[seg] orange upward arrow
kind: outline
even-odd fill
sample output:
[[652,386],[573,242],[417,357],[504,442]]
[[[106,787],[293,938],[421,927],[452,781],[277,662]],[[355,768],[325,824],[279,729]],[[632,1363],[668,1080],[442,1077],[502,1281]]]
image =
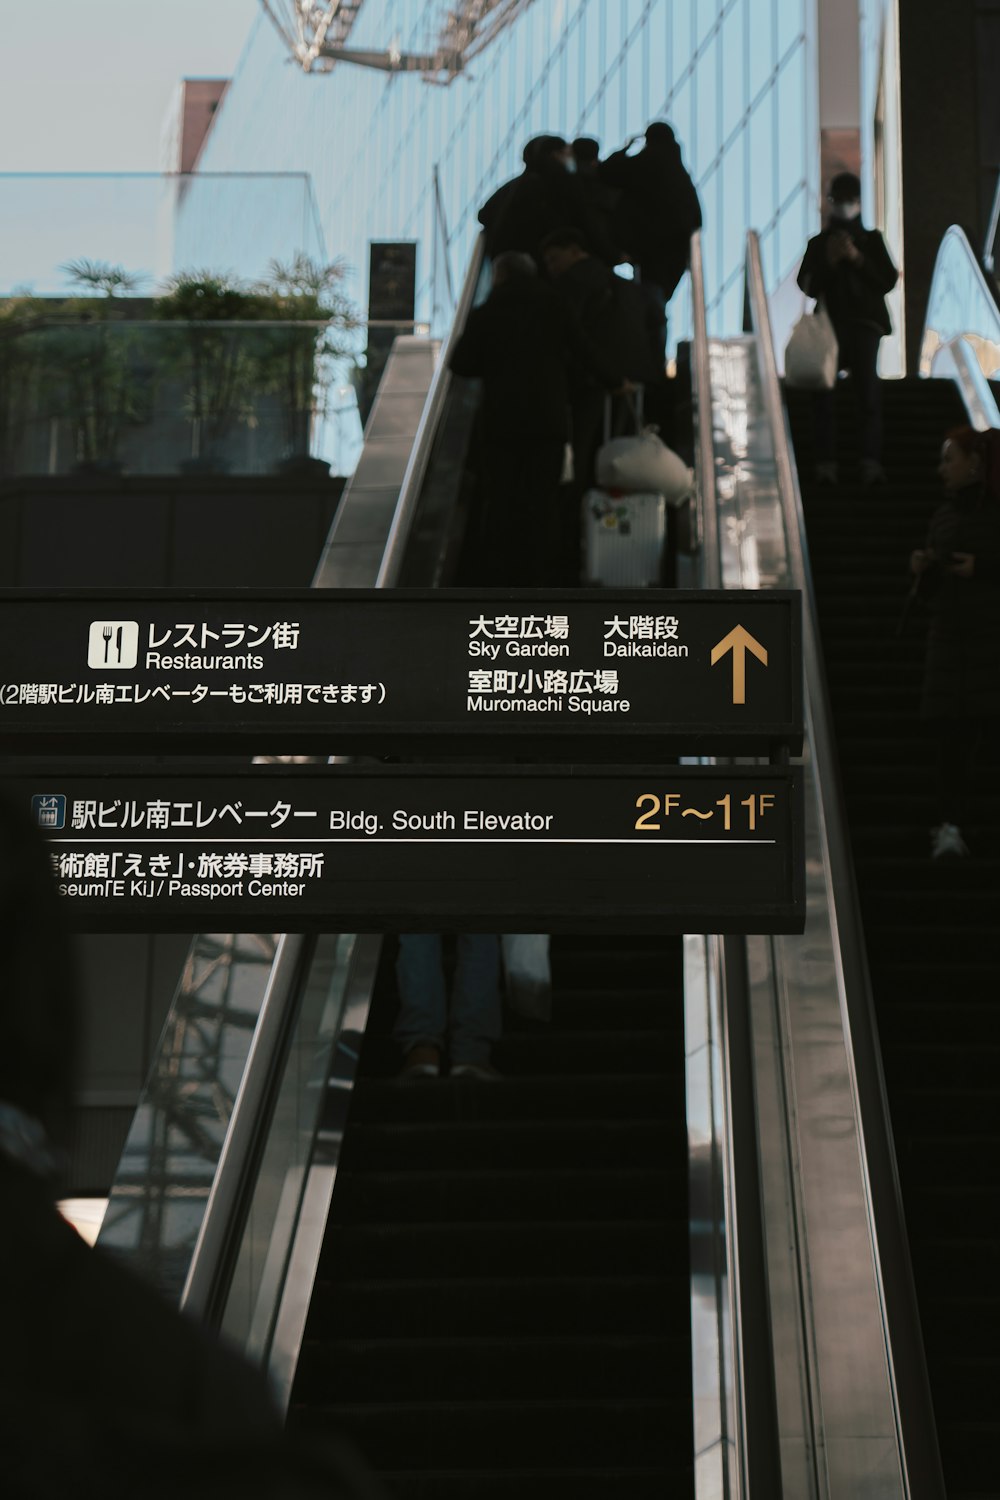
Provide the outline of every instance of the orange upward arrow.
[[712,648],[711,662],[713,666],[731,650],[733,655],[733,704],[745,705],[746,662],[746,654],[749,650],[765,667],[768,662],[768,654],[766,649],[739,624]]

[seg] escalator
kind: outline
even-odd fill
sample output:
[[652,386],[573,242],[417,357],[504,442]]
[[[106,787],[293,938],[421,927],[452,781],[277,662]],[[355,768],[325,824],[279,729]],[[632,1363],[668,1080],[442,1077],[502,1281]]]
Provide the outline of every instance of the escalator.
[[[553,940],[555,1019],[543,1029],[510,1019],[496,1059],[504,1078],[399,1084],[388,1034],[395,1003],[392,939],[283,936],[244,956],[239,940],[200,938],[165,1034],[169,1045],[137,1118],[156,1150],[135,1156],[112,1201],[122,1251],[268,1371],[299,1429],[348,1431],[399,1497],[587,1496],[857,1494],[924,1500],[937,1492],[906,1474],[920,1467],[921,1407],[903,1390],[911,1367],[905,1308],[886,1311],[893,1287],[892,1242],[878,1188],[879,1106],[862,1118],[870,1061],[861,1054],[847,912],[837,907],[840,812],[830,793],[820,670],[809,628],[804,641],[810,722],[805,759],[809,925],[806,937],[627,941],[586,934]],[[456,584],[470,400],[424,341],[398,340],[366,430],[365,450],[316,574],[318,588]],[[692,244],[693,361],[699,489],[693,581],[707,588],[804,588],[800,546],[757,248],[748,261],[750,300],[763,330],[757,337],[707,339],[698,236]],[[171,1141],[209,1138],[223,1074],[233,1110],[179,1188]],[[212,1043],[220,1067],[207,1066],[202,1038],[228,1005],[253,1040],[237,1059],[221,1033]],[[463,306],[483,291],[478,265],[470,267]]]
[[[865,492],[851,486],[817,488],[803,478],[803,496],[813,577],[848,813],[899,1174],[946,1487],[950,1500],[996,1493],[998,1300],[991,1276],[1000,1250],[1000,1180],[997,1173],[996,1078],[1000,1063],[996,1002],[998,970],[994,946],[1000,882],[1000,798],[996,790],[996,746],[986,748],[969,789],[971,858],[930,860],[935,747],[918,716],[925,622],[918,606],[899,624],[906,594],[908,551],[922,543],[929,515],[942,497],[935,469],[945,431],[969,419],[951,382],[907,380],[885,383],[886,463],[891,483]],[[810,399],[790,391],[787,403],[800,476],[813,473]],[[836,397],[847,472],[854,468],[854,393],[842,388]]]
[[400,1061],[385,1036],[395,1003],[390,963],[383,962],[343,1145],[338,1180],[291,1401],[290,1421],[297,1429],[346,1432],[381,1473],[389,1494],[405,1500],[513,1496],[542,1500],[693,1496],[686,1134],[680,940],[622,940],[564,937],[553,942],[554,1015],[551,1025],[508,1020],[495,1056],[504,1078],[496,1083],[462,1079],[400,1084],[392,1076]]
[[[247,1073],[271,1073],[252,1100],[243,1081],[186,1280],[171,1262],[169,1287],[183,1286],[182,1302],[261,1359],[256,1308],[260,1261],[273,1262],[287,1287],[298,1279],[296,1253],[271,1242],[265,1258],[248,1243],[275,1234],[283,1207],[261,1223],[257,1208],[241,1202],[239,1161],[273,1149],[260,1128],[261,1111],[298,1115],[301,1104],[273,1104],[302,993],[312,991],[317,1018],[324,1007],[315,971],[343,969],[348,989],[360,955],[375,968],[370,1000],[344,1002],[315,1153],[328,1177],[329,1225],[298,1299],[311,1305],[289,1356],[290,1423],[302,1431],[345,1433],[383,1477],[390,1496],[617,1496],[694,1495],[682,939],[599,939],[590,934],[553,940],[554,1020],[544,1025],[508,1018],[495,1058],[502,1080],[447,1079],[407,1086],[396,1081],[400,1059],[388,1037],[396,1006],[393,939],[280,939],[267,985],[254,984],[261,1012]],[[317,572],[317,587],[457,584],[475,388],[445,375],[446,353],[429,364],[427,340],[398,339],[370,418],[358,472],[349,484]],[[263,1198],[291,1199],[304,1179],[300,1157],[290,1148]],[[135,1156],[114,1205],[118,1223],[142,1173]],[[485,294],[486,282],[475,261],[465,282],[464,306]],[[417,390],[423,410],[417,429],[404,427],[396,400],[412,405]],[[176,1086],[162,1099],[175,1131],[183,1100]],[[175,1033],[189,1035],[190,999]],[[237,1297],[216,1291],[216,1280],[239,1286]],[[304,1058],[309,1040],[290,1044]]]
[[[337,1181],[290,1402],[289,1423],[310,1432],[340,1431],[351,1437],[399,1500],[458,1497],[612,1497],[693,1496],[689,1249],[681,939],[624,940],[580,935],[553,941],[554,1014],[551,1024],[521,1022],[508,1013],[494,1058],[502,1080],[443,1079],[404,1085],[395,1080],[402,1059],[388,1038],[396,1007],[393,939],[385,941],[337,1168]],[[395,574],[403,584],[462,584],[458,541],[466,495],[465,458],[475,401],[468,382],[458,381],[442,404]]]

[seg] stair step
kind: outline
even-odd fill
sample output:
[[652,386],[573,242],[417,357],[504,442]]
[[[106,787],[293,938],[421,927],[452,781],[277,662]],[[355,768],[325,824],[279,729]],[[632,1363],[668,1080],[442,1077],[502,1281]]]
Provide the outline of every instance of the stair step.
[[501,1085],[476,1085],[471,1081],[441,1080],[402,1087],[395,1079],[360,1078],[351,1104],[351,1120],[502,1120],[598,1119],[677,1118],[679,1096],[654,1073],[621,1073],[609,1076],[599,1071],[563,1077],[544,1075],[505,1078]]
[[320,1404],[413,1401],[423,1400],[431,1378],[438,1399],[458,1401],[567,1399],[685,1397],[690,1379],[671,1342],[662,1336],[642,1335],[627,1337],[579,1333],[565,1337],[465,1337],[413,1339],[389,1337],[383,1339],[307,1341],[300,1357],[300,1377],[312,1399]]
[[[638,1217],[605,1221],[529,1219],[507,1222],[488,1218],[472,1224],[393,1222],[341,1225],[325,1244],[319,1271],[328,1276],[333,1271],[349,1280],[364,1277],[501,1276],[517,1265],[537,1276],[557,1275],[569,1270],[578,1275],[599,1274],[621,1259],[633,1275],[655,1275],[667,1263],[676,1233],[674,1227],[661,1220]],[[637,1212],[648,1214],[652,1205],[640,1205]]]
[[481,1466],[486,1455],[497,1472],[525,1467],[548,1468],[620,1465],[624,1453],[638,1468],[669,1467],[680,1446],[687,1458],[691,1441],[689,1404],[657,1401],[546,1401],[458,1402],[454,1401],[375,1405],[338,1405],[327,1415],[322,1406],[298,1419],[295,1426],[307,1431],[326,1425],[331,1415],[339,1428],[355,1440],[362,1450],[378,1454],[378,1472],[389,1474],[398,1469]]
[[498,1168],[541,1170],[577,1167],[583,1160],[595,1167],[633,1166],[657,1169],[669,1154],[685,1147],[673,1137],[684,1132],[679,1124],[669,1127],[663,1121],[635,1119],[627,1121],[496,1122],[359,1124],[351,1133],[341,1156],[341,1170],[357,1172],[387,1170],[474,1170],[485,1173]]
[[394,1500],[662,1500],[666,1494],[672,1497],[694,1493],[691,1473],[681,1468],[594,1466],[583,1468],[568,1462],[559,1468],[507,1469],[501,1472],[480,1467],[461,1469],[394,1470],[391,1475],[383,1476],[386,1492]]
[[510,1222],[522,1218],[560,1220],[593,1218],[597,1222],[637,1216],[645,1203],[659,1201],[667,1207],[676,1204],[680,1214],[686,1213],[684,1176],[676,1166],[668,1170],[606,1169],[590,1171],[583,1164],[576,1170],[533,1171],[528,1165],[521,1171],[466,1171],[349,1173],[339,1173],[334,1208],[337,1218],[347,1221],[411,1218],[416,1222],[471,1222],[484,1217]]
[[[504,1278],[411,1279],[317,1282],[310,1313],[316,1327],[309,1334],[351,1340],[405,1335],[410,1338],[530,1336],[568,1337],[585,1329],[591,1334],[647,1337],[650,1333],[687,1339],[690,1312],[687,1296],[679,1300],[669,1279],[648,1276],[534,1277],[517,1273]],[[686,1276],[678,1279],[686,1292]]]

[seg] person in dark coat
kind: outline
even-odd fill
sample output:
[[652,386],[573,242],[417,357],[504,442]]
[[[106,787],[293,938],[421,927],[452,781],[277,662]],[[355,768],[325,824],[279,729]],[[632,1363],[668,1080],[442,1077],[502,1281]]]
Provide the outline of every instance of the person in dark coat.
[[628,155],[634,140],[600,164],[601,180],[620,192],[618,239],[637,268],[642,281],[659,287],[664,303],[670,300],[688,264],[691,235],[702,225],[701,207],[694,184],[683,164],[681,149],[669,124],[655,121],[647,127],[643,149],[635,155]]
[[523,154],[525,165],[523,174],[500,187],[479,211],[479,220],[484,229],[487,255],[492,260],[509,251],[523,252],[532,256],[540,267],[539,246],[547,234],[565,224],[577,224],[584,230],[597,255],[611,265],[616,257],[601,215],[591,203],[574,174],[572,152],[566,141],[559,136],[538,136],[528,143]]
[[[865,486],[886,482],[882,462],[882,398],[877,366],[880,339],[892,329],[885,298],[899,277],[879,231],[865,228],[860,217],[861,184],[856,175],[843,172],[832,179],[829,193],[830,217],[823,232],[809,240],[797,278],[801,290],[822,303],[830,317],[839,345],[839,369],[848,371],[854,383],[860,422],[861,481]],[[833,390],[815,394],[817,467],[816,476],[819,483],[837,483],[835,397]]]
[[494,586],[540,586],[552,583],[558,552],[557,494],[570,435],[570,364],[586,355],[569,314],[550,286],[539,278],[532,258],[512,251],[499,257],[493,267],[493,287],[485,303],[473,309],[449,359],[453,374],[483,379],[478,454],[480,505],[478,582]]
[[182,1493],[194,1500],[233,1500],[251,1494],[267,1500],[377,1500],[383,1493],[352,1460],[288,1442],[262,1376],[98,1249],[87,1246],[54,1205],[70,1115],[78,1029],[73,965],[45,842],[25,812],[0,791],[0,1324],[3,1358],[0,1362],[0,1446],[3,1494],[11,1500],[51,1500],[73,1494],[164,1500]]
[[[564,227],[547,236],[541,247],[543,263],[555,289],[584,337],[595,347],[602,370],[613,372],[613,385],[648,386],[665,378],[666,323],[661,302],[648,296],[648,289],[619,277],[590,252],[585,236],[576,227]],[[574,476],[583,489],[593,484],[594,460],[603,435],[604,414],[607,386],[593,366],[577,364],[572,373]]]
[[600,221],[607,246],[611,253],[610,264],[626,258],[616,240],[618,220],[619,191],[604,180],[601,174],[600,145],[596,139],[589,137],[577,137],[570,146],[575,167],[576,179],[584,199]]
[[967,815],[965,801],[972,764],[988,733],[995,733],[1000,712],[1000,432],[963,426],[946,435],[939,468],[947,498],[932,515],[924,545],[911,553],[910,566],[917,594],[929,607],[930,615],[920,716],[928,723],[938,748],[936,819],[931,831],[933,858],[969,853],[961,830]]

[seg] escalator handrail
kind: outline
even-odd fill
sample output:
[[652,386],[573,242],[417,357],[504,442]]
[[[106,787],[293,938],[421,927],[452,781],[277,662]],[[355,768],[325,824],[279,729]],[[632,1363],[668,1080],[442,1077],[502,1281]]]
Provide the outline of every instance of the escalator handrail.
[[247,1180],[260,1136],[261,1121],[289,1024],[290,1002],[297,989],[308,941],[303,934],[284,934],[279,938],[266,989],[229,1122],[180,1299],[180,1307],[189,1314],[214,1325],[220,1313],[220,1268],[228,1263],[245,1198]]
[[473,251],[450,329],[442,345],[420,422],[403,478],[400,493],[376,581],[376,587],[392,587],[398,580],[409,535],[429,463],[434,440],[450,386],[449,358],[455,343],[463,330],[474,301],[485,258],[485,237],[480,234]]
[[885,1340],[903,1469],[912,1496],[943,1496],[943,1481],[914,1286],[900,1185],[894,1152],[860,906],[819,632],[801,497],[793,467],[788,429],[783,408],[758,234],[750,230],[747,240],[747,280],[753,327],[756,333],[765,406],[774,446],[780,501],[784,518],[792,585],[803,593],[802,650],[808,709],[810,751],[821,808],[820,833],[828,879],[831,931],[839,956],[840,982],[862,1152],[861,1164],[876,1274],[886,1333]]
[[[307,938],[286,934],[281,937],[248,1058],[246,1062],[181,1297],[181,1305],[192,1314],[215,1322],[224,1303],[226,1270],[244,1213],[261,1134],[261,1112],[272,1092],[274,1080],[282,1062],[292,1007],[300,988]],[[469,315],[482,269],[483,246],[481,237],[472,255],[452,327],[444,343],[426,399],[384,549],[375,587],[390,587],[402,562],[434,438],[448,392],[447,354]]]
[[[944,370],[958,385],[971,422],[980,429],[1000,426],[1000,411],[990,381],[996,377],[1000,359],[1000,289],[997,285],[992,255],[978,256],[962,226],[951,225],[942,237],[935,259],[920,346],[919,372],[923,377],[937,376],[939,363],[951,362]],[[941,321],[938,311],[946,302],[955,289],[954,266],[956,259],[968,272],[966,288],[976,288],[978,312],[970,312],[968,304],[962,308],[956,326],[947,327],[944,333],[935,325]],[[994,212],[1000,211],[1000,178]]]

